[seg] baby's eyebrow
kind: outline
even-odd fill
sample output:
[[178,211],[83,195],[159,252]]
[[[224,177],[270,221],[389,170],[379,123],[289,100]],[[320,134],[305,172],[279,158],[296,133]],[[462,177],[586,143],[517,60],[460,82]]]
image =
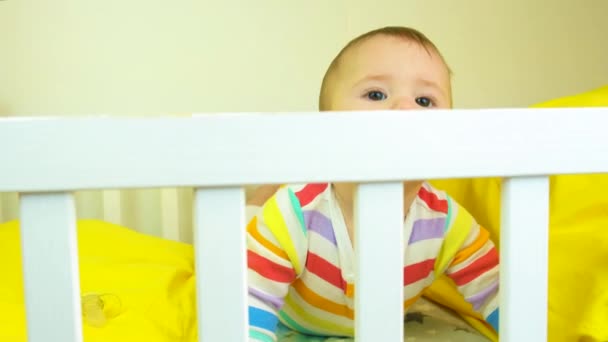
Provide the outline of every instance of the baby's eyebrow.
[[387,81],[393,78],[391,75],[387,74],[371,74],[373,75],[368,75],[364,77],[360,80],[355,83],[353,87],[356,87],[363,83],[370,81]]
[[442,95],[447,96],[444,91],[439,85],[437,82],[421,78],[417,80],[417,83],[422,86],[433,88],[440,92]]
[[427,86],[431,87],[440,88],[440,87],[437,82],[431,80],[420,78],[416,82],[423,86]]

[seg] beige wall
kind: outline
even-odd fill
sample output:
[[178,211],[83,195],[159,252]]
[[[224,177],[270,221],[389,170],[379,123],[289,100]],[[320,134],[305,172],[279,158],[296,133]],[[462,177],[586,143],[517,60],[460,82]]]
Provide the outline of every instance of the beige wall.
[[[608,84],[608,0],[521,0],[499,1],[476,0],[448,1],[441,0],[409,1],[392,0],[378,2],[388,6],[381,16],[374,16],[372,10],[379,7],[365,1],[358,1],[348,12],[356,32],[387,23],[415,26],[427,33],[437,44],[444,53],[455,73],[454,86],[456,107],[501,107],[524,106],[548,99],[586,90],[601,85]],[[366,8],[360,4],[368,4]]]
[[[439,0],[379,0],[375,1],[349,0],[163,1],[121,0],[93,1],[56,0],[52,1],[0,0],[0,115],[72,115],[95,114],[130,115],[187,114],[195,112],[233,111],[316,111],[317,94],[322,73],[333,56],[347,40],[367,30],[386,25],[407,25],[419,28],[438,44],[454,71],[455,103],[457,107],[489,107],[526,106],[539,101],[587,90],[608,83],[608,0],[522,0],[500,1],[474,0],[453,1]],[[123,192],[123,224],[154,233],[161,232],[160,191]],[[87,217],[102,217],[99,192],[79,193],[79,215]],[[4,193],[0,206],[5,219],[15,217],[15,196]],[[189,190],[180,190],[176,196],[187,205],[190,198]],[[188,230],[187,209],[178,215]]]
[[315,110],[320,77],[332,56],[349,38],[366,30],[384,25],[411,25],[424,31],[441,47],[455,72],[455,105],[463,107],[523,106],[545,99],[591,88],[608,82],[608,4],[606,0],[513,0],[509,1],[381,0],[377,1],[343,0],[169,1],[116,0],[100,1],[69,1],[0,0],[0,50],[3,72],[16,75],[14,82],[1,82],[0,112],[5,115],[58,114],[156,114],[210,111],[272,111]]

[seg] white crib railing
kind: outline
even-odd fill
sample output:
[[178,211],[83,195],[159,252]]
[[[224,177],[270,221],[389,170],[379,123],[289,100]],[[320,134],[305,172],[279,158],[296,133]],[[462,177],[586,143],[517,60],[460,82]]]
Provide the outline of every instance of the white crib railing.
[[[259,115],[213,115],[190,118],[87,118],[1,119],[0,124],[0,154],[9,161],[0,172],[0,190],[21,192],[21,220],[28,335],[29,341],[82,341],[74,208],[72,190],[195,186],[195,238],[199,326],[199,341],[245,341],[247,334],[246,260],[244,233],[244,185],[276,183],[339,181],[359,181],[356,204],[357,283],[356,290],[356,337],[362,341],[403,341],[402,275],[402,236],[398,236],[402,222],[402,180],[466,177],[503,176],[507,178],[502,199],[500,323],[502,341],[546,341],[548,210],[548,175],[608,172],[608,142],[603,135],[608,122],[608,109],[527,109],[477,110]],[[220,297],[216,293],[231,293]]]

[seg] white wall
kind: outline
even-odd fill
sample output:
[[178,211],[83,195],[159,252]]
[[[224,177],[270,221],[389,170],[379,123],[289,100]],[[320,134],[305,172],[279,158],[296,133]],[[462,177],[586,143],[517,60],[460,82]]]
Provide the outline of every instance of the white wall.
[[[440,47],[455,73],[454,88],[456,107],[487,107],[526,106],[544,100],[587,90],[608,83],[608,0],[514,0],[508,1],[382,0],[374,1],[350,0],[162,1],[122,0],[90,1],[56,0],[52,1],[0,0],[0,115],[188,115],[194,112],[255,111],[316,111],[317,95],[323,72],[335,53],[351,38],[370,29],[387,25],[408,25],[421,29]],[[180,226],[184,239],[189,239],[190,189],[161,190],[122,191],[122,224],[158,235],[166,224]],[[78,196],[78,212],[81,217],[104,217],[101,192],[80,192]],[[1,194],[0,220],[16,217],[16,197],[12,194]],[[162,214],[162,198],[179,199],[180,212]]]

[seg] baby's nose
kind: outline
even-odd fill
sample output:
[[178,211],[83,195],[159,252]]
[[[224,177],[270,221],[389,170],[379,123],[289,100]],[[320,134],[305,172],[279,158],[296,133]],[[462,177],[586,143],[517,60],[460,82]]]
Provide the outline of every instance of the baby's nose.
[[410,98],[404,97],[396,99],[392,105],[391,109],[396,110],[409,110],[414,109],[416,108],[416,104],[414,100]]

